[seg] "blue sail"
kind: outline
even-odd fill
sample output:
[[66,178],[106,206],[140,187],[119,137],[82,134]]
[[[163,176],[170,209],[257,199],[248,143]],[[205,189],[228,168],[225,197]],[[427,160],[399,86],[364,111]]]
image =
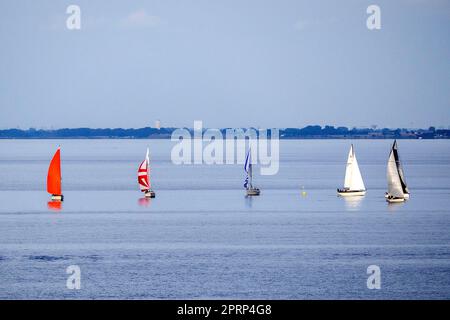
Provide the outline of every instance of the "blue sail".
[[245,162],[244,167],[245,172],[248,174],[249,172],[249,170],[251,166],[251,149],[249,149],[247,153]]
[[249,149],[248,153],[247,153],[245,162],[244,167],[244,171],[247,173],[244,184],[244,188],[248,188],[249,177],[249,173],[251,169],[251,149]]

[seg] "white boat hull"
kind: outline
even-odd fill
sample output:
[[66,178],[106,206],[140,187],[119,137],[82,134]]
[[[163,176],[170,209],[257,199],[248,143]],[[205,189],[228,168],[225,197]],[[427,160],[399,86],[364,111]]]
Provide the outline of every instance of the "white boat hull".
[[149,190],[145,192],[144,196],[147,198],[155,198],[156,195],[154,191],[153,190]]
[[[404,195],[403,199],[405,200],[409,200],[410,196],[409,193],[408,193],[404,194]],[[386,192],[385,194],[385,198],[388,199],[389,195],[390,194]]]
[[366,194],[366,190],[358,190],[354,191],[348,190],[338,190],[337,192],[339,196],[347,197],[356,196],[364,196]]
[[51,198],[52,201],[63,201],[64,198],[63,195],[52,195]]
[[260,194],[260,190],[257,188],[250,188],[252,189],[247,189],[247,193],[246,191],[247,196],[259,196]]
[[405,201],[405,198],[397,198],[387,197],[386,200],[387,202],[392,203],[400,203]]

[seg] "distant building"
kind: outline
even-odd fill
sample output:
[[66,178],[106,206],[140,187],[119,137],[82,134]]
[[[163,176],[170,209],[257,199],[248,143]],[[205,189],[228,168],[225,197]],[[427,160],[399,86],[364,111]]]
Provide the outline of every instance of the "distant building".
[[161,124],[160,120],[156,120],[155,123],[155,128],[159,130],[161,128]]

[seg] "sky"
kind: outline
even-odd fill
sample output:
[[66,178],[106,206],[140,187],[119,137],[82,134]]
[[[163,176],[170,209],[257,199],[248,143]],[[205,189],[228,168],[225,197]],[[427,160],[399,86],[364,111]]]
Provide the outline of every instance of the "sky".
[[[449,128],[450,121],[450,0],[398,0],[394,1],[364,0],[327,1],[273,0],[186,0],[134,1],[90,0],[1,0],[0,8],[0,128],[33,128],[115,127],[134,128],[152,126],[158,118],[162,126],[193,127],[193,120],[202,120],[205,127],[301,127],[312,124],[357,127],[369,126],[418,128],[432,126]],[[81,10],[81,30],[69,30],[66,26],[67,6],[77,4]],[[381,8],[381,30],[368,30],[366,8],[373,3]]]

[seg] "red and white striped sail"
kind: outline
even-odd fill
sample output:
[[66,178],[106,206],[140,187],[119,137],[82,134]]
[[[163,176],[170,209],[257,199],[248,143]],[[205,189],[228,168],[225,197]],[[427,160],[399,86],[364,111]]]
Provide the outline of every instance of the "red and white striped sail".
[[146,191],[151,189],[151,185],[149,175],[150,175],[149,158],[149,150],[147,149],[146,157],[142,163],[140,165],[138,171],[138,181],[140,188],[141,191]]

